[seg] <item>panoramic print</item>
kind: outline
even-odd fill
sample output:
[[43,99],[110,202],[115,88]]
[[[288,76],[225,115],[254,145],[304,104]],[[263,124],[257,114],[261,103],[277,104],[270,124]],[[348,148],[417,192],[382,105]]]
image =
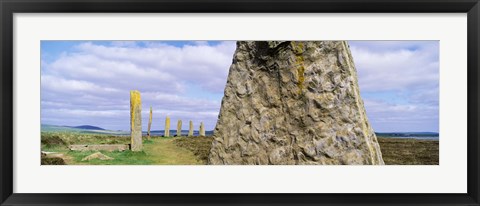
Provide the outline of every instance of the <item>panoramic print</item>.
[[41,140],[41,165],[439,165],[439,41],[58,41],[41,41]]

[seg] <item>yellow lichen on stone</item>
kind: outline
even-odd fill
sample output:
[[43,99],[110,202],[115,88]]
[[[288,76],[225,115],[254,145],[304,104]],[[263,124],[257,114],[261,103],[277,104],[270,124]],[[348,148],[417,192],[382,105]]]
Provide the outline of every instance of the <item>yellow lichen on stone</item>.
[[164,135],[165,137],[169,137],[170,135],[170,119],[167,115],[165,122],[165,126]]
[[[383,164],[380,148],[367,118],[360,94],[354,62],[349,49],[345,41],[291,41],[279,43],[273,42],[264,42],[238,41],[237,46],[229,73],[217,122],[211,135],[213,139],[209,153],[208,164],[217,165],[221,164],[228,165],[302,165],[325,164],[335,165],[352,164]],[[257,91],[245,96],[245,84],[249,91]],[[203,123],[199,129],[203,132]]]
[[151,132],[150,134],[152,119],[152,107],[150,107],[149,121],[148,124],[147,138],[150,139],[151,137]]
[[134,127],[135,112],[134,112],[137,107],[139,107],[140,104],[141,106],[141,101],[140,92],[137,90],[131,90],[130,93],[130,101],[131,123],[131,127],[132,131]]
[[152,117],[152,107],[150,107],[150,112],[149,121],[151,125]]
[[298,80],[297,85],[299,89],[300,94],[301,93],[304,87],[303,86],[305,78],[304,75],[305,70],[303,53],[304,51],[304,46],[302,42],[292,42],[292,46],[295,54],[295,60],[296,60],[295,64],[297,71]]
[[304,52],[304,44],[302,42],[298,42],[292,41],[292,46],[296,55],[301,54]]
[[199,136],[203,137],[207,136],[205,134],[205,128],[203,122],[200,123]]
[[177,137],[180,137],[181,136],[182,122],[181,120],[178,120],[177,125]]
[[303,56],[297,56],[296,58],[297,64],[298,82],[297,84],[300,90],[300,93],[303,89],[303,84],[305,79],[304,76],[305,69],[304,64],[303,65],[304,60]]
[[131,147],[130,147],[132,151],[142,151],[142,135],[141,114],[141,99],[140,92],[136,90],[132,90],[131,92],[130,90],[130,101],[131,123]]
[[193,136],[193,123],[191,120],[189,123],[189,129],[188,136],[191,137]]

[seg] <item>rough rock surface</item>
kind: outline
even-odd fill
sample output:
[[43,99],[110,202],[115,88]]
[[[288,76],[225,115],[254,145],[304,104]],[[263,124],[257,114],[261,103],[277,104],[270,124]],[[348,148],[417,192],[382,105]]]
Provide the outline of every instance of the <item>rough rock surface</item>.
[[147,135],[147,139],[151,140],[149,139],[151,139],[151,134],[150,129],[151,131],[152,116],[152,107],[150,107],[149,119],[148,126]]
[[170,119],[167,115],[165,122],[164,137],[170,137]]
[[41,154],[42,157],[49,158],[63,158],[61,159],[65,158],[64,154],[63,153],[53,152],[48,152],[42,151]]
[[177,129],[176,133],[177,137],[179,137],[183,134],[181,134],[182,126],[182,121],[180,120],[178,120],[177,125]]
[[108,152],[117,151],[122,151],[129,150],[131,146],[127,144],[102,144],[100,145],[70,145],[69,148],[72,151],[110,151]]
[[189,128],[188,137],[192,137],[193,135],[193,122],[191,121],[189,121]]
[[237,47],[228,77],[218,121],[213,135],[214,139],[208,160],[208,164],[278,164],[384,164],[377,139],[368,121],[359,91],[356,71],[347,41],[318,41],[300,42],[280,41],[268,42],[264,41],[246,42],[237,42]]
[[134,151],[142,151],[143,147],[142,138],[142,133],[141,112],[141,99],[140,92],[136,90],[132,90],[130,93],[130,110],[131,122],[130,120],[131,126],[131,150]]
[[199,136],[203,137],[207,136],[204,134],[206,134],[205,132],[205,128],[203,122],[201,122],[200,125],[199,132]]

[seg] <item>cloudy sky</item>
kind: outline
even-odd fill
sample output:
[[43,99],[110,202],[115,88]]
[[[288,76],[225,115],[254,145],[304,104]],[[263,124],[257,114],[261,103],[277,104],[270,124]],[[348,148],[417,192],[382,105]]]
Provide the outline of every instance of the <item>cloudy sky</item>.
[[[93,125],[114,130],[129,130],[129,90],[136,89],[142,93],[143,127],[147,128],[148,108],[152,105],[154,113],[151,130],[163,130],[166,115],[171,117],[173,128],[179,118],[184,121],[184,125],[188,125],[188,119],[193,121],[196,129],[202,120],[207,130],[214,130],[223,95],[223,91],[235,48],[235,41],[52,41],[41,41],[41,124],[77,126],[78,125]],[[376,132],[417,132],[422,131],[438,132],[439,58],[439,41],[349,41],[358,73],[361,92],[369,119]]]

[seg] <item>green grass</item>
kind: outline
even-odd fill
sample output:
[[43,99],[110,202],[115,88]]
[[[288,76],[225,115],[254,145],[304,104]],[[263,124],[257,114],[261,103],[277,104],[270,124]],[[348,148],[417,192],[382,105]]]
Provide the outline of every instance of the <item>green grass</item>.
[[[42,134],[42,151],[55,152],[65,154],[66,158],[65,160],[66,164],[81,165],[194,165],[203,163],[189,150],[175,145],[174,141],[185,137],[166,138],[162,137],[154,137],[150,140],[144,140],[143,144],[144,148],[142,152],[122,151],[124,152],[117,151],[113,152],[101,151],[102,154],[114,158],[114,160],[96,160],[82,161],[83,158],[96,152],[97,151],[70,151],[67,145],[74,144],[128,144],[130,139],[128,136],[116,136],[97,134],[91,134],[69,133],[48,132]],[[43,162],[48,165],[48,160]]]
[[145,152],[133,152],[129,151],[117,152],[100,152],[103,154],[110,157],[114,158],[114,160],[101,160],[95,159],[87,161],[80,161],[85,157],[94,153],[98,151],[86,151],[80,152],[74,151],[70,151],[65,154],[73,158],[69,163],[67,160],[67,164],[76,164],[99,165],[149,165],[154,162],[150,160]]
[[163,165],[197,165],[202,163],[192,152],[185,148],[179,147],[173,143],[176,139],[187,138],[185,137],[176,137],[174,138],[156,138],[152,139],[153,143],[144,145],[144,150],[148,156],[153,162],[154,164]]
[[71,132],[42,132],[41,137],[42,149],[45,148],[64,146],[65,148],[72,144],[130,144],[130,136],[118,136],[99,134],[91,134]]
[[185,148],[192,152],[203,164],[207,164],[207,161],[208,157],[211,147],[213,139],[212,137],[187,137],[185,138],[178,138],[174,140],[175,145],[179,146],[180,147]]

